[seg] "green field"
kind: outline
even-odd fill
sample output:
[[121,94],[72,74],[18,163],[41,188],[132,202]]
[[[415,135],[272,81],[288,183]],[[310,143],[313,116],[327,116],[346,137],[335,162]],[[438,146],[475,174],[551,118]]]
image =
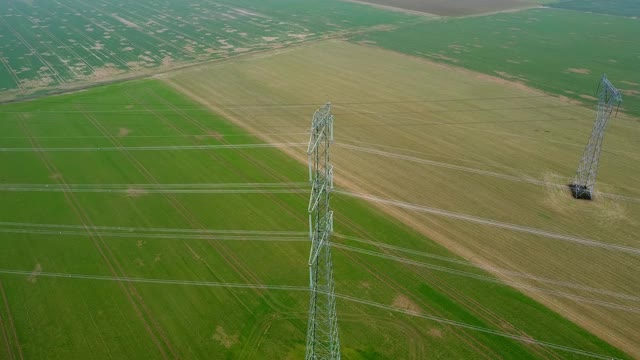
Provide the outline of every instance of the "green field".
[[623,110],[635,116],[640,116],[640,76],[636,65],[640,56],[640,47],[636,46],[640,31],[640,23],[634,19],[545,8],[481,17],[446,19],[408,26],[397,30],[371,33],[356,37],[354,41],[364,41],[389,49],[473,70],[512,81],[520,82],[535,88],[584,102],[591,106],[596,105],[593,98],[601,74],[606,73],[610,79],[624,94]]
[[630,17],[640,17],[640,2],[633,0],[561,0],[550,4],[550,6],[556,8],[581,11],[588,12]]
[[[0,358],[97,359],[124,358],[197,358],[298,359],[303,355],[307,305],[307,207],[306,167],[274,148],[254,147],[260,141],[158,82],[140,81],[0,107],[0,176],[3,205],[0,209],[0,261],[2,340]],[[356,298],[338,300],[343,359],[509,358],[514,359],[559,357],[569,359],[597,356],[627,358],[621,352],[510,287],[493,282],[491,276],[363,202],[336,195],[333,202],[336,218],[334,258],[338,293]],[[222,287],[211,282],[274,285],[276,289]],[[554,344],[533,345],[507,338],[507,334],[523,339],[532,338]],[[247,183],[263,192],[245,193]],[[363,243],[359,238],[372,239],[382,243]],[[305,147],[293,147],[301,155]],[[460,323],[443,323],[443,318]]]
[[461,16],[511,10],[535,6],[537,4],[548,2],[548,0],[458,0],[454,1],[444,0],[361,0],[360,3],[369,3],[373,6],[383,6],[396,11],[401,10],[412,12],[420,12],[445,16]]
[[202,0],[190,2],[177,1],[157,3],[149,0],[131,2],[120,0],[85,1],[77,0],[60,2],[55,0],[33,1],[0,0],[0,6],[3,10],[0,20],[0,98],[15,98],[56,88],[66,88],[157,71],[163,71],[195,62],[220,59],[248,52],[282,47],[312,40],[365,30],[369,27],[400,23],[413,18],[407,15],[387,12],[365,6],[333,0],[310,0],[302,2],[287,0],[270,1],[266,3],[246,0],[238,1],[226,0],[218,1]]

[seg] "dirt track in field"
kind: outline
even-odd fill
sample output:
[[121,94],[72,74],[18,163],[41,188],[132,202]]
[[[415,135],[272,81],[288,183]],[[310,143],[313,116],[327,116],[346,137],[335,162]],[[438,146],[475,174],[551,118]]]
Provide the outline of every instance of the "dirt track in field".
[[[268,57],[248,58],[232,63],[185,71],[164,79],[170,84],[255,134],[268,133],[263,139],[270,142],[304,141],[311,114],[322,103],[331,99],[336,117],[336,141],[333,158],[338,185],[356,191],[553,233],[584,238],[621,247],[639,248],[636,235],[640,229],[640,191],[633,182],[639,175],[637,168],[626,165],[640,160],[640,153],[634,146],[639,131],[628,118],[619,117],[608,131],[601,165],[599,190],[626,198],[599,197],[593,202],[574,201],[561,185],[570,182],[595,115],[590,108],[536,91],[519,84],[492,81],[483,75],[377,49],[337,42],[325,42]],[[462,256],[476,263],[573,283],[620,294],[640,294],[638,255],[561,241],[556,238],[461,221],[377,203],[381,208]],[[527,290],[529,295],[632,355],[640,355],[639,314]],[[576,296],[637,308],[637,301],[578,289],[570,289],[530,279],[526,282],[533,286],[567,292]],[[425,162],[406,161],[406,157],[419,158]],[[459,167],[474,169],[478,172],[460,171]],[[376,152],[357,151],[354,147],[369,149]],[[510,280],[509,276],[496,273],[501,279]],[[434,162],[451,166],[432,166]],[[502,178],[487,173],[502,174]]]

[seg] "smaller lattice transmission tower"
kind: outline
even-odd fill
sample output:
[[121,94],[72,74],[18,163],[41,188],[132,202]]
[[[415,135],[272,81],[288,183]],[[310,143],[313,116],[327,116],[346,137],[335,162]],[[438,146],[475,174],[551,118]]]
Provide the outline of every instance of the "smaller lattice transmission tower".
[[622,96],[619,90],[615,88],[603,73],[598,89],[598,101],[597,117],[591,135],[579,164],[577,172],[574,180],[570,186],[573,196],[577,199],[585,199],[592,200],[594,195],[594,190],[604,135],[608,121],[614,110],[619,106],[622,101]]
[[306,344],[306,360],[339,360],[341,356],[338,330],[332,261],[330,249],[330,236],[333,230],[333,213],[330,207],[330,196],[333,185],[333,169],[330,163],[330,146],[333,141],[333,118],[330,102],[315,112],[312,119],[311,136],[307,152],[309,157],[309,175],[312,187],[308,210],[310,231],[311,247],[309,261],[310,287],[310,298],[308,324]]

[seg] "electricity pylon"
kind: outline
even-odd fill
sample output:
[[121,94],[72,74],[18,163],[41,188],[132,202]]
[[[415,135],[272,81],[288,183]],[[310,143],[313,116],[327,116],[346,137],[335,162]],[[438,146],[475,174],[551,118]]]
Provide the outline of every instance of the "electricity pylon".
[[330,207],[330,194],[333,187],[333,169],[330,163],[329,151],[330,145],[333,141],[333,117],[329,102],[314,113],[312,121],[310,142],[307,151],[309,158],[309,173],[312,189],[308,208],[311,245],[309,260],[310,288],[310,299],[305,360],[340,360],[340,349],[334,288],[333,269],[330,248],[330,236],[333,230],[333,213]]
[[613,111],[622,101],[622,96],[619,90],[614,87],[603,73],[598,90],[598,104],[597,117],[589,140],[585,149],[574,180],[570,186],[573,196],[577,199],[583,199],[592,200],[594,195],[594,190],[599,162],[605,130],[609,119]]

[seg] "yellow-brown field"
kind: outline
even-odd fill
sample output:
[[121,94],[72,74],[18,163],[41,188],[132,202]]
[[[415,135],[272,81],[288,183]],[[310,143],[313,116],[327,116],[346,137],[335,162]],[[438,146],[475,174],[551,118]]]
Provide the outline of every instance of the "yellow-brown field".
[[599,194],[594,202],[573,200],[566,186],[573,176],[595,116],[593,99],[579,104],[494,78],[374,48],[335,41],[330,41],[190,70],[165,76],[166,82],[266,140],[276,142],[305,142],[310,115],[317,106],[331,100],[336,118],[333,159],[338,188],[353,192],[360,192],[400,202],[373,201],[379,207],[471,261],[484,266],[504,281],[517,281],[519,289],[633,356],[640,356],[640,316],[636,294],[640,293],[638,235],[640,228],[640,187],[635,183],[640,176],[639,121],[621,114],[611,121],[606,137],[598,181]]

